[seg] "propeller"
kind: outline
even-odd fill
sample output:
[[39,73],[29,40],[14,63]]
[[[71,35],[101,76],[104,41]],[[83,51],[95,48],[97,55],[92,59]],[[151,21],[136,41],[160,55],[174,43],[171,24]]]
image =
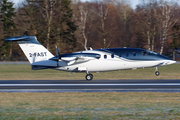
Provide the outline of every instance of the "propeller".
[[58,68],[59,66],[58,62],[60,58],[61,59],[60,55],[60,51],[59,50],[56,45],[56,56],[57,60],[57,64]]

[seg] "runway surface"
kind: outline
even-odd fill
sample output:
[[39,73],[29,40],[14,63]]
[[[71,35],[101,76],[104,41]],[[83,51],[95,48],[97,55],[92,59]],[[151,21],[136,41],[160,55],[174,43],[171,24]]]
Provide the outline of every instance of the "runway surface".
[[180,79],[178,80],[94,80],[90,81],[82,80],[0,80],[0,92],[180,92]]

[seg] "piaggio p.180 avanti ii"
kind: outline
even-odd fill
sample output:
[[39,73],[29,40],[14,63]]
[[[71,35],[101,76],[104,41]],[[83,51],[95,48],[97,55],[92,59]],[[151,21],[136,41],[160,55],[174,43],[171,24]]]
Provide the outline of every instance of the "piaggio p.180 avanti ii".
[[19,45],[28,59],[32,67],[32,70],[38,70],[45,69],[49,68],[59,70],[73,72],[86,72],[86,80],[89,80],[88,81],[93,79],[93,75],[89,73],[92,73],[90,72],[112,71],[130,69],[144,68],[151,67],[155,67],[155,73],[158,77],[159,73],[157,67],[160,66],[172,64],[176,62],[176,61],[164,56],[154,52],[143,49],[133,48],[118,48],[96,49],[92,49],[84,51],[77,52],[65,54],[61,54],[58,52],[56,47],[56,57],[52,54],[43,46],[38,42],[35,36],[17,36],[15,37],[10,37],[5,39],[5,41],[17,41]]

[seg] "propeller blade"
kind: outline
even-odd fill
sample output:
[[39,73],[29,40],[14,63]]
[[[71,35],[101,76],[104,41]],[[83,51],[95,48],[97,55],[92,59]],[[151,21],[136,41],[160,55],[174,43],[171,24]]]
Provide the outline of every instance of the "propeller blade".
[[57,45],[56,47],[56,58],[58,56]]
[[55,46],[56,48],[56,53],[57,63],[57,67],[59,67],[58,61],[59,63],[59,57],[60,53],[58,49],[57,50],[57,46]]
[[60,50],[58,48],[58,54],[60,57]]
[[59,67],[58,61],[59,61],[58,59],[57,63],[57,67]]

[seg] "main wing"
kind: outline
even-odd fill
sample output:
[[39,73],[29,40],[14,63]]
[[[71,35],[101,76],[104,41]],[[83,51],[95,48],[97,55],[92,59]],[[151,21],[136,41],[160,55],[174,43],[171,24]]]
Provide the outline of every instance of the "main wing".
[[71,53],[67,54],[63,54],[56,56],[52,58],[50,58],[50,60],[57,61],[63,61],[67,63],[67,65],[69,65],[81,63],[86,62],[90,60],[98,59],[102,56],[100,54],[92,53]]

